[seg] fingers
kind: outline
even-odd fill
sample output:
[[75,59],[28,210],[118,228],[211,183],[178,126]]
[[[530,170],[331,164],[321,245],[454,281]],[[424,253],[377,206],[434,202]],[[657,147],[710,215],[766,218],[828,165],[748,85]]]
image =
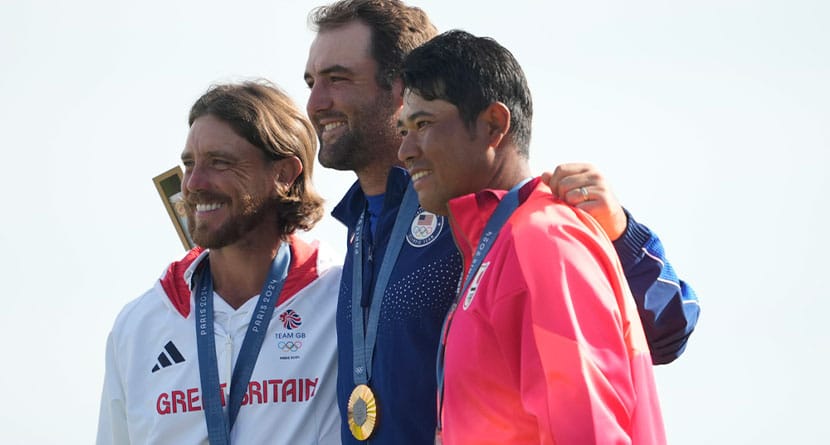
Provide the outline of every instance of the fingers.
[[574,188],[583,185],[580,181],[585,182],[586,178],[580,178],[584,175],[593,173],[598,173],[593,165],[585,163],[566,163],[558,165],[553,173],[543,173],[542,178],[550,187],[554,195],[564,200],[567,193]]
[[600,190],[598,190],[596,186],[586,185],[567,189],[560,198],[567,203],[571,205],[578,206],[585,203],[599,198],[603,196]]
[[618,205],[612,191],[608,187],[603,177],[588,172],[583,174],[573,175],[563,179],[560,183],[559,187],[560,193],[559,198],[570,205],[581,207],[581,204],[588,203],[592,203],[597,205],[591,207],[610,207]]
[[552,186],[551,180],[553,176],[553,173],[549,172],[543,172],[540,176],[542,182],[548,185],[551,189],[553,194],[556,195],[555,191]]
[[605,178],[593,164],[583,163],[569,163],[559,165],[553,173],[543,173],[542,178],[550,187],[553,194],[566,203],[589,213],[600,225],[612,240],[617,239],[625,230],[627,223],[627,219],[621,206],[606,182]]
[[588,186],[582,186],[568,190],[567,190],[563,196],[563,200],[572,205],[577,205],[591,200],[591,196]]
[[603,179],[591,171],[570,175],[561,179],[558,184],[558,196],[562,199],[570,204],[575,204],[596,198],[599,195],[604,194],[605,186]]

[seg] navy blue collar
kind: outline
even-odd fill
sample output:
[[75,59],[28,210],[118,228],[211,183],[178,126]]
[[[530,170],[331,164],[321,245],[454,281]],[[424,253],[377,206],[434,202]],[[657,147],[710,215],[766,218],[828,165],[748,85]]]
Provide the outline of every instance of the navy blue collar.
[[[360,216],[366,207],[367,199],[357,180],[350,188],[338,204],[334,208],[331,214],[338,220],[349,228],[353,228],[356,224]],[[390,169],[387,181],[383,208],[384,210],[399,206],[402,200],[407,187],[410,182],[410,177],[407,171],[403,168],[395,166]]]

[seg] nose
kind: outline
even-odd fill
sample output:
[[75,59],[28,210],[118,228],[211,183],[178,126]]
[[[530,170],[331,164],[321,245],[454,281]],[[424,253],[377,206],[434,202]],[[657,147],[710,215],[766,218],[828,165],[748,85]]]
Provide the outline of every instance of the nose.
[[398,159],[406,164],[410,161],[416,158],[419,154],[419,148],[415,137],[410,133],[402,137],[401,144],[398,151]]
[[329,109],[332,105],[331,96],[328,89],[324,84],[324,82],[320,81],[313,84],[310,89],[307,105],[307,113],[309,117],[313,119],[313,116],[318,112]]
[[193,165],[185,168],[185,170],[182,181],[182,190],[186,193],[198,192],[207,188],[208,181],[206,169],[199,164],[195,163]]

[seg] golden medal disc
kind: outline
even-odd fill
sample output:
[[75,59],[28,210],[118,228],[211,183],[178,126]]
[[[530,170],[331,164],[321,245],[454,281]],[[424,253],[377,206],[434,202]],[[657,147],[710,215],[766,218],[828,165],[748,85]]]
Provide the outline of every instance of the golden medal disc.
[[355,387],[350,396],[348,403],[348,422],[351,433],[357,439],[362,441],[368,439],[374,431],[377,421],[377,405],[375,397],[371,389],[366,384],[360,384]]

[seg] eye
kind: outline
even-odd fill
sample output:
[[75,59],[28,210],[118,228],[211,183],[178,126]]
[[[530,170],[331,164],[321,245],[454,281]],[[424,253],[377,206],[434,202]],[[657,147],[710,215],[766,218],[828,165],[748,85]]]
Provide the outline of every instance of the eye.
[[418,130],[425,128],[431,122],[424,120],[418,120],[420,121],[416,121],[415,126]]
[[231,164],[230,162],[224,159],[216,158],[215,158],[211,161],[211,165],[215,168],[219,170],[223,170],[229,168]]
[[336,76],[332,76],[328,78],[331,83],[337,83],[347,81],[348,79],[344,77]]
[[192,170],[194,163],[192,160],[188,159],[186,160],[182,160],[182,163],[185,168],[185,171],[189,171]]
[[407,127],[402,123],[404,122],[398,122],[396,128],[399,136],[403,137],[407,136],[408,132],[408,131]]

